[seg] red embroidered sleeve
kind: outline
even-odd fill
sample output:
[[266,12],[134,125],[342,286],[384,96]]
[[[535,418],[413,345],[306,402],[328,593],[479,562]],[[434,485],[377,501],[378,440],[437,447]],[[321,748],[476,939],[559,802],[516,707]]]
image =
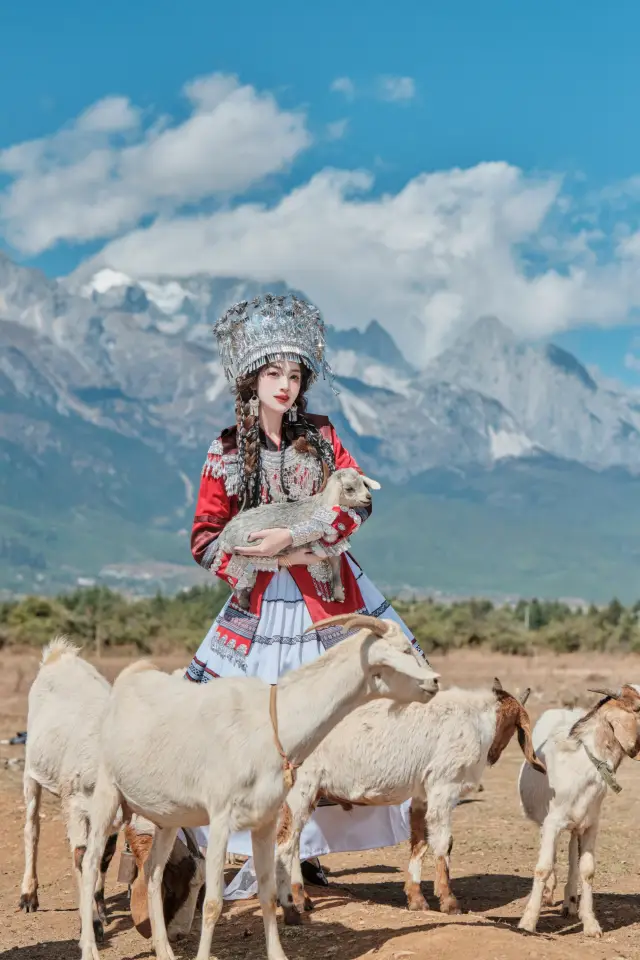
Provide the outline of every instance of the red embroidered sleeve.
[[[216,556],[219,535],[226,524],[236,512],[235,497],[230,498],[227,493],[225,464],[216,442],[211,446],[202,474],[191,534],[191,551],[195,561],[206,569],[210,569]],[[217,566],[216,575],[232,586],[232,581],[224,574],[229,559],[225,556]]]

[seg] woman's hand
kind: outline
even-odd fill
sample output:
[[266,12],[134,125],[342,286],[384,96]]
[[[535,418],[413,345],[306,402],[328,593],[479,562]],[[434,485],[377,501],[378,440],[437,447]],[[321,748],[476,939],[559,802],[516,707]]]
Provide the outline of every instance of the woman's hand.
[[250,557],[272,557],[284,550],[292,544],[292,538],[290,530],[275,528],[271,528],[251,533],[247,539],[251,542],[257,540],[262,540],[260,544],[254,547],[250,547],[236,548],[235,552],[240,555]]

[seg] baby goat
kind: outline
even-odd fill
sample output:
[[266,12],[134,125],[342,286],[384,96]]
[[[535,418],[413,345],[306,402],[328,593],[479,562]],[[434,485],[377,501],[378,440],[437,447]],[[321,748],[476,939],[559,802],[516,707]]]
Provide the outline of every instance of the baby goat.
[[102,725],[100,766],[91,811],[92,824],[83,877],[81,943],[83,960],[99,960],[91,923],[91,895],[106,831],[118,805],[148,818],[157,825],[148,866],[150,915],[157,960],[174,960],[165,930],[161,899],[161,882],[164,865],[179,827],[210,825],[202,931],[196,960],[208,960],[214,927],[221,912],[225,855],[230,831],[251,830],[269,960],[285,960],[276,924],[274,856],[278,813],[290,785],[291,765],[300,763],[335,725],[356,706],[372,698],[385,697],[404,702],[431,699],[438,689],[437,675],[415,651],[397,623],[368,616],[330,618],[346,628],[361,627],[312,663],[290,672],[271,688],[257,678],[225,678],[215,682],[215,695],[204,685],[192,685],[162,673],[143,661],[126,668],[116,679]]
[[[368,506],[371,502],[371,490],[379,490],[381,485],[351,468],[344,468],[334,472],[321,492],[304,500],[265,504],[239,513],[229,521],[220,534],[216,557],[212,566],[214,572],[224,554],[236,554],[227,572],[239,577],[235,592],[241,607],[248,609],[258,570],[278,570],[278,558],[244,557],[234,552],[237,547],[245,547],[260,541],[249,541],[249,535],[265,529],[274,528],[290,529],[294,535],[294,545],[277,556],[282,556],[308,543],[319,554],[319,567],[329,567],[329,578],[323,570],[317,571],[317,578],[331,583],[333,600],[344,602],[344,589],[340,575],[340,557],[350,546],[348,540],[343,540],[333,546],[329,545],[339,537],[332,525],[337,507],[347,510]],[[314,545],[321,539],[325,540],[321,548]],[[309,569],[313,576],[314,566]]]
[[[640,747],[640,692],[630,685],[624,685],[619,691],[593,690],[605,696],[586,714],[578,710],[549,710],[542,714],[533,731],[533,743],[547,767],[546,775],[522,765],[519,780],[519,791],[524,815],[542,827],[540,848],[531,895],[519,925],[521,929],[534,933],[543,902],[552,905],[555,886],[555,863],[558,838],[562,830],[570,831],[569,860],[569,875],[564,894],[563,915],[580,916],[586,936],[601,937],[602,931],[593,911],[593,880],[595,868],[594,854],[602,802],[609,786],[617,793],[620,789],[614,774],[626,755],[636,760]],[[582,880],[583,889],[578,909],[578,872]]]
[[[287,923],[298,923],[300,909],[311,909],[311,903],[305,896],[298,854],[301,831],[319,800],[331,800],[350,810],[352,805],[396,805],[410,799],[411,853],[405,890],[410,911],[428,909],[420,888],[422,864],[428,841],[436,858],[436,891],[442,913],[459,913],[458,903],[450,888],[449,859],[452,844],[451,813],[461,797],[477,787],[487,763],[494,765],[516,731],[525,759],[537,769],[544,769],[536,758],[531,739],[529,718],[523,704],[506,692],[496,678],[492,690],[466,690],[455,688],[439,693],[429,704],[413,703],[400,707],[383,700],[365,705],[350,714],[328,734],[303,765],[284,805],[278,837],[277,866],[278,892]],[[288,906],[291,877],[294,907]]]

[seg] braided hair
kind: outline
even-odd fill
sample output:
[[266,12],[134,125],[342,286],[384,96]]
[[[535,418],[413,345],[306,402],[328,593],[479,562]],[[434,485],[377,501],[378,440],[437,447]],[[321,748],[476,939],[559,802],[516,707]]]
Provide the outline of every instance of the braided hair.
[[[251,413],[250,401],[257,395],[257,383],[264,366],[258,370],[237,379],[235,408],[237,429],[239,484],[238,498],[240,511],[259,505],[261,501],[262,484],[260,454],[260,437],[259,416]],[[285,416],[282,426],[282,439],[299,452],[313,456],[322,464],[322,488],[335,468],[335,458],[332,445],[306,415],[307,400],[306,395],[311,375],[309,369],[301,362],[301,388],[296,400],[297,420],[291,423]]]

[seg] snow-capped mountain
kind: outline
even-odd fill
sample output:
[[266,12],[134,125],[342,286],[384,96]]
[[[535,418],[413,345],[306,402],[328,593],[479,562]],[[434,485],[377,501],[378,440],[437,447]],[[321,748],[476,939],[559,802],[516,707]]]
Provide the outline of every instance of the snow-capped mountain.
[[[86,266],[58,282],[0,256],[0,521],[15,534],[0,542],[0,563],[39,556],[43,537],[73,538],[79,557],[126,556],[130,562],[150,554],[185,560],[185,542],[199,470],[211,439],[233,420],[233,400],[217,359],[211,323],[232,302],[265,292],[266,286],[239,278],[130,277],[104,266],[91,270]],[[533,483],[554,456],[556,473],[572,462],[596,468],[619,467],[640,474],[640,404],[636,398],[597,381],[572,355],[551,345],[521,344],[496,318],[483,318],[422,371],[402,355],[389,332],[373,319],[366,330],[327,330],[328,356],[335,373],[335,389],[323,379],[313,388],[309,407],[330,415],[345,443],[367,471],[391,485],[412,483],[433,497],[449,483],[455,500],[476,471],[489,471],[500,485],[511,468],[508,503],[531,502]],[[283,293],[290,289],[282,282],[268,288]],[[75,559],[68,569],[81,569]]]
[[[329,358],[336,376],[337,394],[323,381],[314,389],[313,404],[338,420],[358,456],[396,481],[441,464],[490,463],[501,458],[528,455],[540,449],[587,464],[640,468],[640,406],[636,399],[598,384],[576,358],[556,347],[522,344],[495,318],[482,318],[424,371],[416,370],[398,349],[390,334],[374,320],[365,331],[328,329]],[[237,278],[131,277],[105,266],[89,273],[86,266],[58,282],[34,270],[19,267],[0,254],[0,318],[3,322],[2,359],[6,391],[10,382],[17,395],[37,397],[63,414],[74,414],[94,426],[139,439],[173,459],[181,448],[201,449],[232,415],[231,397],[217,360],[210,323],[233,301],[263,293],[266,286]],[[287,292],[286,284],[270,285],[277,292]]]
[[[236,279],[188,278],[131,278],[103,267],[90,277],[77,274],[58,284],[33,270],[17,267],[5,258],[0,263],[4,370],[16,394],[46,396],[59,413],[73,414],[97,427],[136,437],[178,462],[180,448],[204,449],[213,436],[232,419],[232,399],[218,363],[210,324],[231,302],[263,293],[263,286]],[[312,405],[334,417],[362,462],[398,481],[438,464],[488,463],[504,455],[515,455],[534,447],[506,406],[476,390],[426,377],[403,357],[389,333],[373,320],[365,331],[328,329],[329,358],[335,371],[337,392],[322,380],[313,390]]]
[[635,470],[640,467],[640,405],[637,399],[598,382],[572,354],[552,344],[541,346],[522,343],[496,317],[482,317],[448,350],[433,361],[425,373],[436,382],[444,380],[464,388],[477,390],[496,399],[508,409],[531,440],[558,456],[599,467],[619,465]]

